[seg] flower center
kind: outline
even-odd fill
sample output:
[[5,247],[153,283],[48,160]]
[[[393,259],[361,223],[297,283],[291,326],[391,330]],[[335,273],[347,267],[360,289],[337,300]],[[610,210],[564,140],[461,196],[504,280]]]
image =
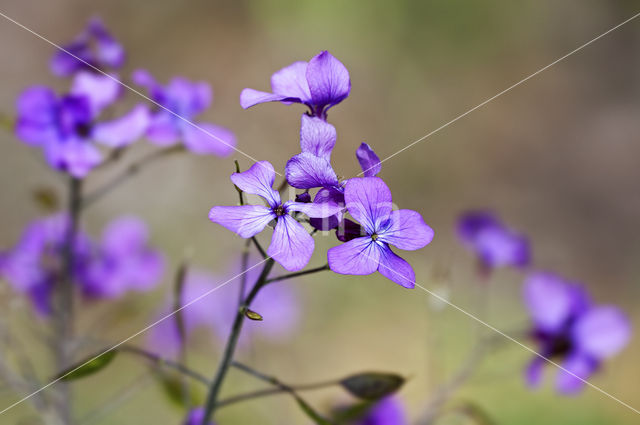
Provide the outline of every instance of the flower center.
[[274,213],[279,217],[285,215],[286,213],[282,205],[280,205],[274,209]]
[[373,233],[371,236],[371,238],[374,242],[378,240],[379,236],[377,233]]

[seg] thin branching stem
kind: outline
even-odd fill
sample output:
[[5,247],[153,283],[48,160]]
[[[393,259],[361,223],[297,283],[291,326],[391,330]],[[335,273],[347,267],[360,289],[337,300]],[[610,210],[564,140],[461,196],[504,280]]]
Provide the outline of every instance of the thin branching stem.
[[306,275],[323,271],[330,269],[328,264],[311,269],[293,273],[283,275],[272,278],[267,280],[264,284],[267,284],[279,281],[286,280],[297,277]]

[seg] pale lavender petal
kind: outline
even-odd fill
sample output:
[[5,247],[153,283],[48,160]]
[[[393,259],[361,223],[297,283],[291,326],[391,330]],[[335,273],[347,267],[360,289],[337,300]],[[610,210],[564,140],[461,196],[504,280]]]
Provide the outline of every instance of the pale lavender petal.
[[90,142],[82,140],[72,139],[74,140],[68,140],[62,143],[54,143],[50,144],[45,147],[45,156],[52,167],[67,172],[73,176],[79,178],[83,178],[96,166],[102,162],[102,155],[98,149]]
[[411,210],[396,210],[391,213],[388,227],[383,231],[378,232],[379,240],[395,246],[404,250],[416,250],[422,248],[430,243],[434,236],[434,231],[424,221],[422,217],[418,212]]
[[521,235],[516,234],[504,228],[495,226],[489,226],[478,232],[475,239],[475,246],[478,254],[484,263],[492,267],[509,266],[513,266],[522,267],[528,265],[530,258],[530,251],[528,239]]
[[300,142],[302,152],[325,158],[328,160],[335,145],[337,137],[335,127],[320,118],[315,117],[311,117],[307,114],[303,114],[301,119]]
[[613,356],[623,349],[629,342],[631,335],[631,326],[629,321],[625,314],[619,309],[613,306],[604,306],[594,308],[589,311],[578,319],[573,329],[573,338],[579,346],[581,351],[597,359],[605,359]]
[[197,123],[199,128],[186,124],[183,129],[184,143],[187,148],[192,152],[196,154],[211,154],[222,157],[227,156],[233,152],[236,144],[236,138],[233,132],[223,127],[217,125],[206,123]]
[[288,201],[283,205],[286,212],[295,211],[301,212],[311,218],[320,218],[329,217],[339,213],[343,208],[343,207],[334,203],[304,203]]
[[298,61],[274,73],[271,78],[271,85],[273,93],[278,95],[285,96],[289,98],[297,98],[303,103],[308,102],[311,98],[309,87],[306,76],[307,68],[307,62]]
[[113,220],[107,225],[103,231],[102,238],[102,248],[110,254],[116,255],[122,257],[130,256],[140,251],[147,244],[149,237],[149,233],[146,223],[142,220],[133,216],[124,216]]
[[278,218],[278,219],[267,254],[272,257],[287,270],[292,271],[300,270],[307,265],[313,253],[314,247],[314,240],[302,225],[289,215],[285,215]]
[[162,87],[148,71],[143,69],[136,69],[132,74],[132,81],[136,84],[145,87],[149,92],[153,100],[159,101],[162,93]]
[[231,179],[234,184],[243,191],[250,194],[258,195],[264,198],[273,209],[280,204],[280,196],[278,192],[272,188],[275,180],[275,172],[273,166],[267,161],[260,161],[253,164],[247,171],[232,174]]
[[259,91],[252,89],[246,88],[241,91],[240,97],[240,104],[243,109],[246,109],[256,105],[262,103],[277,101],[282,101],[287,103],[294,102],[302,102],[299,98],[292,97],[275,94]]
[[366,275],[373,273],[378,269],[381,254],[381,250],[377,246],[370,237],[357,238],[345,243],[329,249],[327,253],[328,262],[331,270],[339,274]]
[[161,104],[176,113],[188,119],[200,113],[210,106],[213,96],[211,88],[209,84],[204,82],[193,82],[181,77],[174,77],[166,87],[163,94],[163,98],[159,99]]
[[410,264],[393,252],[389,246],[379,246],[380,254],[378,271],[384,276],[398,284],[406,288],[415,288],[415,273]]
[[93,116],[97,116],[101,110],[110,105],[118,98],[123,89],[116,79],[105,75],[87,71],[80,71],[74,78],[70,93],[74,95],[88,97]]
[[371,234],[380,230],[382,224],[387,221],[392,211],[392,198],[390,190],[384,182],[379,177],[366,177],[362,178],[352,178],[346,183],[345,192],[345,198],[346,206],[350,214]]
[[252,205],[246,205],[242,206],[216,206],[211,209],[209,213],[209,218],[212,222],[217,223],[239,235],[244,238],[249,238],[262,231],[267,224],[276,217],[272,210],[264,206]]
[[377,175],[381,170],[381,163],[379,158],[368,144],[363,142],[356,151],[356,156],[361,167],[363,171],[364,177],[372,177]]
[[560,365],[569,372],[559,369],[556,381],[556,387],[561,394],[568,395],[573,395],[578,393],[585,386],[585,381],[598,369],[598,362],[580,353],[573,353]]
[[164,110],[160,110],[151,117],[149,126],[147,131],[146,136],[152,143],[158,146],[168,146],[177,142],[180,138],[182,134],[179,119],[169,112]]
[[36,86],[28,89],[22,92],[16,102],[17,113],[16,136],[26,143],[32,145],[38,145],[55,141],[59,138],[56,121],[56,116],[57,100],[55,92],[51,88]]
[[291,158],[287,163],[285,169],[285,175],[288,182],[291,186],[301,189],[308,189],[320,187],[330,187],[339,184],[338,179],[330,163],[327,159],[313,155],[309,153],[301,153]]
[[524,282],[523,293],[525,303],[536,325],[543,330],[552,332],[557,331],[565,325],[572,312],[573,298],[570,286],[561,278],[551,273],[545,272],[537,272],[528,276]]
[[95,126],[92,134],[94,139],[98,142],[113,148],[119,148],[130,144],[143,137],[148,128],[150,121],[150,111],[146,105],[138,105],[132,109],[129,113],[115,120],[100,123]]
[[87,30],[95,38],[96,44],[96,50],[98,63],[106,65],[117,69],[123,65],[125,58],[124,48],[109,33],[104,26],[101,20],[97,18],[93,18],[89,23]]
[[311,59],[306,70],[306,78],[311,96],[313,105],[334,105],[340,102],[349,95],[351,84],[348,71],[345,66],[328,52],[324,51]]

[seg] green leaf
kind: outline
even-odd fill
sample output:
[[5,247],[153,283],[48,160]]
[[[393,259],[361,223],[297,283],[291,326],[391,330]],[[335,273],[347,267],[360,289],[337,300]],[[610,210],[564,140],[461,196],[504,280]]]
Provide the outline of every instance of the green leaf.
[[391,373],[369,372],[353,375],[340,381],[340,384],[350,393],[354,396],[366,400],[375,400],[396,392],[404,384],[405,380],[402,376]]
[[98,372],[111,363],[118,353],[115,349],[104,353],[88,361],[81,362],[76,365],[71,367],[58,375],[59,379],[66,381],[74,380],[88,376]]
[[298,404],[304,413],[317,425],[334,425],[332,422],[322,416],[312,408],[309,404],[296,394],[292,393]]
[[263,320],[263,316],[260,314],[252,310],[248,309],[245,310],[245,315],[248,319],[256,321],[261,321]]
[[190,385],[186,386],[183,377],[179,374],[159,369],[156,369],[154,375],[160,383],[164,393],[167,396],[168,400],[181,409],[188,408],[201,404],[203,400],[201,394],[195,388]]

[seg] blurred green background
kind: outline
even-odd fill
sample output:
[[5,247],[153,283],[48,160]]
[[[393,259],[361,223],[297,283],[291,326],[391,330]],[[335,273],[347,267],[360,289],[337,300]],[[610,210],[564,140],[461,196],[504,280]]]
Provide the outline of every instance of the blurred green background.
[[[342,61],[351,72],[351,97],[329,112],[338,133],[333,165],[343,177],[359,172],[353,151],[364,140],[384,158],[638,12],[638,2],[614,0],[438,1],[258,1],[24,0],[3,2],[0,11],[58,44],[71,40],[91,16],[100,16],[129,54],[123,77],[136,68],[147,68],[163,82],[175,75],[211,82],[215,95],[214,106],[202,118],[235,130],[242,150],[283,170],[286,160],[298,151],[299,106],[265,105],[243,112],[237,100],[242,88],[268,89],[270,73],[296,60],[307,60],[325,48]],[[399,206],[420,211],[437,236],[426,249],[404,255],[416,269],[418,282],[502,330],[511,331],[527,323],[520,296],[521,274],[501,270],[488,285],[474,281],[474,260],[458,246],[452,229],[457,215],[466,208],[494,208],[511,225],[532,237],[535,265],[585,282],[599,302],[620,304],[640,328],[637,309],[640,243],[640,166],[640,22],[633,21],[510,92],[383,164],[382,174]],[[378,275],[361,278],[322,274],[300,279],[297,285],[304,297],[304,317],[297,336],[283,345],[257,339],[241,358],[259,369],[293,383],[323,380],[366,369],[395,371],[412,377],[400,394],[412,417],[419,417],[431,393],[454,372],[470,350],[478,326],[456,310],[435,305],[430,295],[419,289],[405,290]],[[120,213],[135,213],[150,222],[154,240],[175,266],[186,250],[194,250],[194,263],[222,274],[241,251],[242,241],[206,219],[210,206],[236,203],[236,194],[228,179],[233,160],[183,155],[157,162],[87,211],[83,226],[97,236],[105,223]],[[548,379],[546,387],[533,393],[523,385],[522,370],[531,355],[513,343],[506,343],[484,362],[458,397],[479,403],[498,424],[637,424],[636,414],[590,388],[574,399],[556,396]],[[178,424],[183,413],[169,402],[142,362],[122,357],[110,370],[76,384],[76,415],[94,424]],[[40,214],[30,193],[45,184],[64,193],[64,179],[45,168],[39,154],[4,131],[0,145],[1,216],[0,247],[11,247],[27,222]],[[0,113],[11,116],[16,95],[32,84],[65,85],[47,70],[53,47],[6,20],[0,20]],[[160,288],[148,295],[132,295],[116,305],[101,303],[82,307],[77,328],[100,340],[116,342],[148,325],[171,285],[172,267]],[[45,347],[36,340],[42,323],[33,318],[26,302],[2,285],[2,320],[19,334],[44,380],[51,371]],[[640,406],[638,355],[640,348],[637,338],[591,381],[634,407]],[[293,401],[282,395],[221,410],[221,424],[305,424]],[[192,366],[211,376],[220,353],[203,333],[192,349]],[[120,166],[91,176],[87,187],[94,188],[151,147],[143,142],[129,153]],[[32,423],[37,414],[27,402],[0,418],[2,423]],[[334,388],[308,395],[321,410],[346,397]],[[262,386],[233,372],[224,391],[229,394]],[[334,238],[320,237],[312,265],[320,265]],[[3,390],[0,407],[16,401],[16,395]],[[250,165],[246,158],[236,157],[244,168]],[[87,354],[103,345],[87,345]],[[464,423],[452,417],[442,423]],[[133,341],[144,345],[144,335]]]

